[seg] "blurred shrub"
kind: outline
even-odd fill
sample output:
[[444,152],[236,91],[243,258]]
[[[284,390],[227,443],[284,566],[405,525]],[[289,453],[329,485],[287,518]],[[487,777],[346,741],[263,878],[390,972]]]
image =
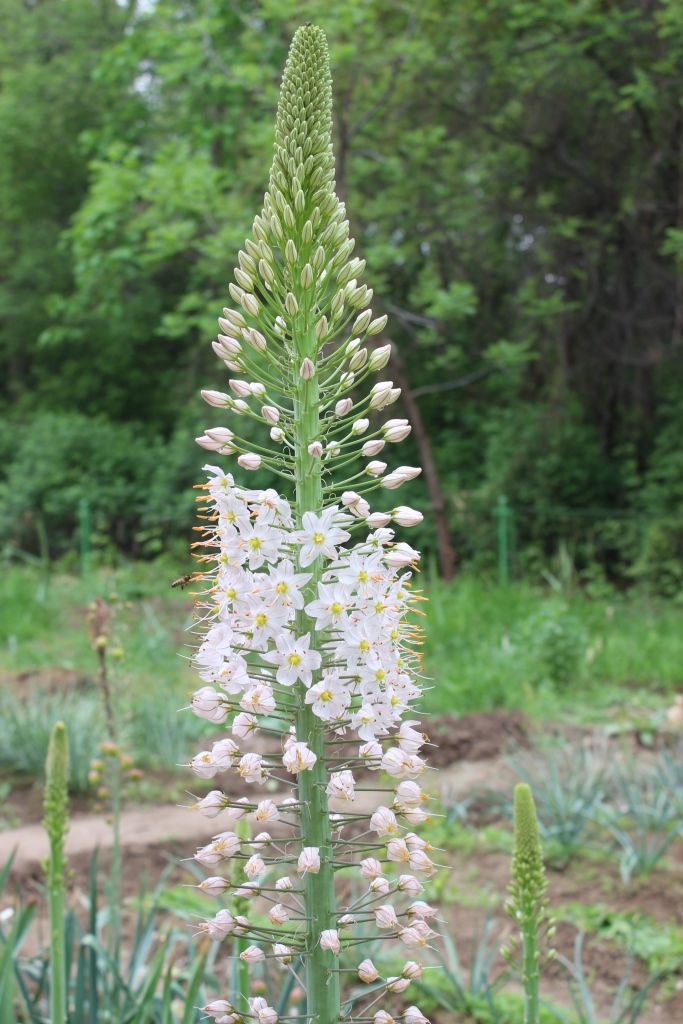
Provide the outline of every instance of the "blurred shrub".
[[[76,544],[79,504],[83,498],[89,502],[93,547],[119,549],[134,555],[157,553],[166,532],[188,530],[191,524],[194,494],[191,487],[199,472],[202,457],[193,451],[186,429],[165,442],[146,427],[87,417],[78,413],[45,413],[13,431],[20,441],[4,463],[4,475],[0,482],[0,529],[12,546],[31,551],[41,548],[41,533],[44,539],[43,552],[58,557]],[[0,430],[0,450],[3,446],[4,433]]]
[[537,683],[548,681],[562,687],[571,685],[581,674],[587,647],[587,636],[583,627],[563,601],[549,601],[540,609],[532,614],[520,625],[519,645],[526,656]]

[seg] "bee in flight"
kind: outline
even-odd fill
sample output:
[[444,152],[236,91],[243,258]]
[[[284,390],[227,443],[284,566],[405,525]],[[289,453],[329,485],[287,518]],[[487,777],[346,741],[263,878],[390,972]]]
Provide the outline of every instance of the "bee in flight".
[[178,578],[171,583],[171,587],[174,588],[180,587],[183,590],[193,579],[195,574],[191,573]]

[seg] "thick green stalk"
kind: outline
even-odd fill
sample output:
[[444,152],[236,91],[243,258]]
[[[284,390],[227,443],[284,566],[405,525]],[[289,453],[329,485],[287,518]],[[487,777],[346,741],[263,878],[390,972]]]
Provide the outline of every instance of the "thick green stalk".
[[[313,769],[301,773],[299,783],[299,797],[301,805],[302,847],[319,847],[321,866],[318,874],[308,873],[305,878],[305,903],[308,919],[306,971],[307,1011],[316,1024],[334,1024],[339,1019],[340,1005],[339,974],[334,971],[334,954],[319,947],[320,931],[336,928],[336,912],[331,825],[326,789],[325,740],[324,724],[305,703],[305,686],[298,684],[299,707],[296,723],[297,738],[306,741],[318,759]],[[319,436],[319,404],[317,375],[308,380],[301,379],[297,371],[295,413],[297,425],[296,450],[296,511],[299,525],[305,511],[319,512],[322,506],[322,488],[320,459],[313,458],[307,453],[308,444]],[[311,335],[301,338],[296,346],[302,357],[315,358],[315,341]],[[312,577],[306,588],[306,597],[311,600],[315,595],[320,572],[318,559],[311,567]],[[317,647],[313,624],[304,611],[300,612],[298,626],[301,632],[311,631],[311,648]]]
[[47,882],[49,910],[51,959],[50,964],[50,1024],[65,1024],[67,1017],[67,1002],[64,933],[64,842],[68,821],[68,740],[65,725],[59,721],[53,728],[50,738],[46,763],[46,786],[44,800],[44,825],[50,842],[50,855],[47,870]]

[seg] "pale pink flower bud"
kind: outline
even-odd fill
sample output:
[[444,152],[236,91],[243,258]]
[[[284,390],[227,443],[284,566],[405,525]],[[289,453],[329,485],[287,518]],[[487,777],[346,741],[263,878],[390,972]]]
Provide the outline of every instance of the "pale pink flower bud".
[[402,977],[390,977],[387,981],[387,990],[393,993],[401,994],[410,986],[410,980]]
[[349,510],[354,515],[360,518],[365,518],[369,512],[370,507],[367,501],[355,491],[344,491],[341,497],[341,504]]
[[376,832],[381,837],[392,835],[397,835],[399,831],[398,823],[394,814],[391,810],[381,805],[371,816],[369,826],[371,830]]
[[408,528],[418,524],[423,521],[423,514],[419,511],[406,506],[398,506],[392,510],[392,518],[397,524],[403,527]]
[[291,880],[288,876],[284,876],[276,881],[275,885],[275,889],[279,891],[289,891],[293,890],[293,884]]
[[396,1024],[395,1020],[386,1010],[380,1010],[375,1013],[373,1018],[374,1024]]
[[385,439],[390,443],[399,443],[405,439],[411,432],[412,428],[407,421],[398,419],[399,420],[389,420],[384,423],[381,429]]
[[263,398],[266,393],[266,387],[262,383],[257,381],[258,382],[251,382],[249,386],[251,394],[252,395],[257,398]]
[[424,901],[414,901],[407,910],[408,917],[415,917],[426,920],[436,916],[437,912],[436,910]]
[[259,802],[254,813],[254,820],[258,822],[274,822],[279,820],[279,814],[277,806],[271,799],[266,799]]
[[368,353],[367,349],[359,349],[351,358],[349,362],[349,366],[352,371],[356,372],[363,368],[368,359]]
[[217,773],[218,769],[214,762],[210,751],[200,751],[190,760],[190,766],[193,772],[200,777],[207,779],[211,778]]
[[233,357],[239,355],[242,351],[242,346],[237,336],[238,329],[230,324],[230,335],[218,335],[218,341],[213,344],[218,345],[224,354],[223,358]]
[[281,428],[277,427],[273,427],[270,431],[270,437],[274,442],[278,443],[282,443],[285,438],[285,433]]
[[266,781],[267,773],[263,766],[263,759],[260,755],[253,753],[247,753],[241,758],[238,767],[239,774],[247,783]]
[[272,406],[264,405],[261,410],[262,417],[270,424],[278,424],[280,416],[278,409]]
[[267,341],[263,334],[254,328],[253,328],[248,331],[247,339],[254,349],[261,351],[265,351],[267,348]]
[[307,450],[309,455],[314,458],[320,458],[323,453],[323,446],[321,442],[317,441],[309,444]]
[[406,481],[402,474],[400,474],[394,471],[384,476],[381,482],[382,486],[386,489],[393,490],[403,485]]
[[366,762],[366,767],[371,770],[378,770],[380,766],[383,752],[381,744],[375,740],[371,740],[361,745],[358,752],[360,759]]
[[390,904],[379,906],[374,912],[375,920],[377,927],[383,930],[390,929],[398,928],[398,920],[394,909]]
[[290,947],[284,944],[278,943],[274,943],[272,947],[273,953],[280,963],[286,966],[291,963],[293,958]]
[[430,1024],[429,1019],[424,1016],[416,1006],[410,1006],[404,1011],[403,1018],[404,1024]]
[[233,413],[240,414],[248,411],[249,407],[246,401],[240,398],[238,398],[232,401],[232,409]]
[[251,945],[244,950],[240,955],[240,959],[244,962],[250,964],[261,962],[265,959],[265,954],[261,948]]
[[211,896],[219,896],[226,892],[230,885],[227,880],[219,876],[211,876],[204,879],[198,886],[201,891]]
[[262,461],[261,456],[255,453],[244,453],[238,457],[237,463],[246,470],[255,471],[261,466]]
[[221,999],[219,1000],[215,1000],[202,1007],[202,1012],[214,1018],[214,1019],[229,1013],[235,1009],[230,1002],[226,1000]]
[[309,872],[313,874],[320,872],[320,860],[319,849],[315,847],[304,847],[298,857],[297,868],[298,872],[302,874]]
[[302,379],[309,380],[315,375],[315,366],[311,359],[307,357],[305,357],[301,364],[299,372]]
[[360,864],[362,877],[369,879],[373,879],[381,875],[382,870],[382,866],[379,860],[373,857],[368,857],[370,858],[363,859]]
[[369,886],[369,890],[376,895],[387,895],[390,890],[389,880],[381,876],[373,879]]
[[385,442],[381,439],[370,439],[364,443],[361,449],[361,455],[364,457],[372,457],[380,453],[385,446]]
[[351,430],[354,435],[359,435],[363,433],[368,430],[369,424],[369,419],[365,418],[360,418],[353,422]]
[[336,402],[335,409],[335,415],[337,418],[341,418],[347,415],[353,407],[353,401],[349,398],[343,398]]
[[228,382],[230,387],[234,394],[241,398],[245,398],[251,395],[251,389],[248,382],[237,379],[230,379]]
[[254,715],[249,714],[245,712],[241,712],[236,715],[232,725],[232,733],[239,738],[246,738],[256,730],[257,726],[257,720]]
[[337,930],[333,929],[324,929],[320,935],[320,945],[322,949],[329,950],[335,955],[339,955],[341,949],[341,945]]
[[202,390],[200,393],[203,400],[212,407],[221,408],[228,406],[231,402],[230,397],[226,394],[218,391],[208,390]]
[[346,914],[339,917],[339,924],[344,927],[353,925],[357,923],[356,915],[352,914]]
[[371,959],[365,959],[359,964],[357,973],[360,980],[366,984],[371,984],[379,979],[380,975]]
[[400,929],[398,934],[400,941],[409,947],[423,947],[426,943],[426,939],[416,927],[411,926]]
[[367,519],[368,526],[373,530],[387,526],[391,521],[391,514],[376,512],[368,516]]
[[422,964],[414,961],[409,961],[405,963],[401,973],[405,977],[411,980],[419,980],[423,975],[424,968]]
[[387,467],[387,463],[377,460],[372,460],[367,465],[365,469],[365,473],[374,477],[381,477]]
[[384,558],[387,564],[393,568],[401,568],[415,563],[420,560],[420,553],[404,542],[396,544],[384,554]]

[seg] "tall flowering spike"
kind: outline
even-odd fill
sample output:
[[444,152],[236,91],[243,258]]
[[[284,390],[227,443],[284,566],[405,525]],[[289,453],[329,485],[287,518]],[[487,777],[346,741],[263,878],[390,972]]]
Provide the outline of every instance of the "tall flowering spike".
[[[205,530],[200,545],[207,587],[199,603],[200,642],[194,659],[202,684],[191,700],[195,713],[230,730],[190,762],[203,779],[233,771],[254,795],[232,795],[229,783],[198,801],[197,810],[216,822],[216,834],[195,856],[211,872],[200,888],[216,895],[231,891],[239,901],[202,925],[214,939],[240,938],[240,959],[260,972],[269,964],[305,975],[308,1019],[320,1024],[338,1022],[341,1002],[339,956],[356,956],[359,980],[376,983],[380,973],[361,953],[363,943],[394,936],[409,952],[429,945],[433,910],[417,897],[434,867],[428,846],[411,829],[427,819],[426,798],[416,780],[426,767],[419,753],[425,739],[411,706],[421,696],[410,575],[420,555],[404,542],[395,543],[392,522],[403,527],[419,523],[420,513],[403,505],[373,512],[368,498],[416,477],[421,469],[404,465],[389,469],[382,456],[411,432],[405,418],[374,421],[400,394],[391,381],[364,382],[388,363],[390,346],[368,349],[366,339],[381,332],[387,319],[371,315],[372,291],[359,281],[365,262],[354,257],[344,209],[334,193],[329,59],[324,33],[312,25],[296,32],[284,73],[276,125],[274,158],[264,205],[240,254],[213,348],[230,371],[225,391],[203,391],[207,404],[230,418],[208,427],[197,441],[206,450],[235,458],[242,471],[266,470],[282,481],[282,489],[247,489],[217,466],[207,466]],[[395,795],[364,820],[354,807],[358,771],[383,769],[397,785]],[[211,1018],[233,1024],[242,1019],[275,1024],[277,1013],[259,996],[240,1006],[238,993],[204,1007]],[[351,906],[339,904],[334,887],[338,870],[355,868],[363,894]],[[422,975],[421,963],[409,959],[399,976],[385,979],[381,992],[401,992]],[[263,425],[263,441],[247,443],[238,427],[245,416]],[[402,1017],[414,1024],[425,1020],[413,1006]],[[391,1022],[383,1009],[374,1020]]]

